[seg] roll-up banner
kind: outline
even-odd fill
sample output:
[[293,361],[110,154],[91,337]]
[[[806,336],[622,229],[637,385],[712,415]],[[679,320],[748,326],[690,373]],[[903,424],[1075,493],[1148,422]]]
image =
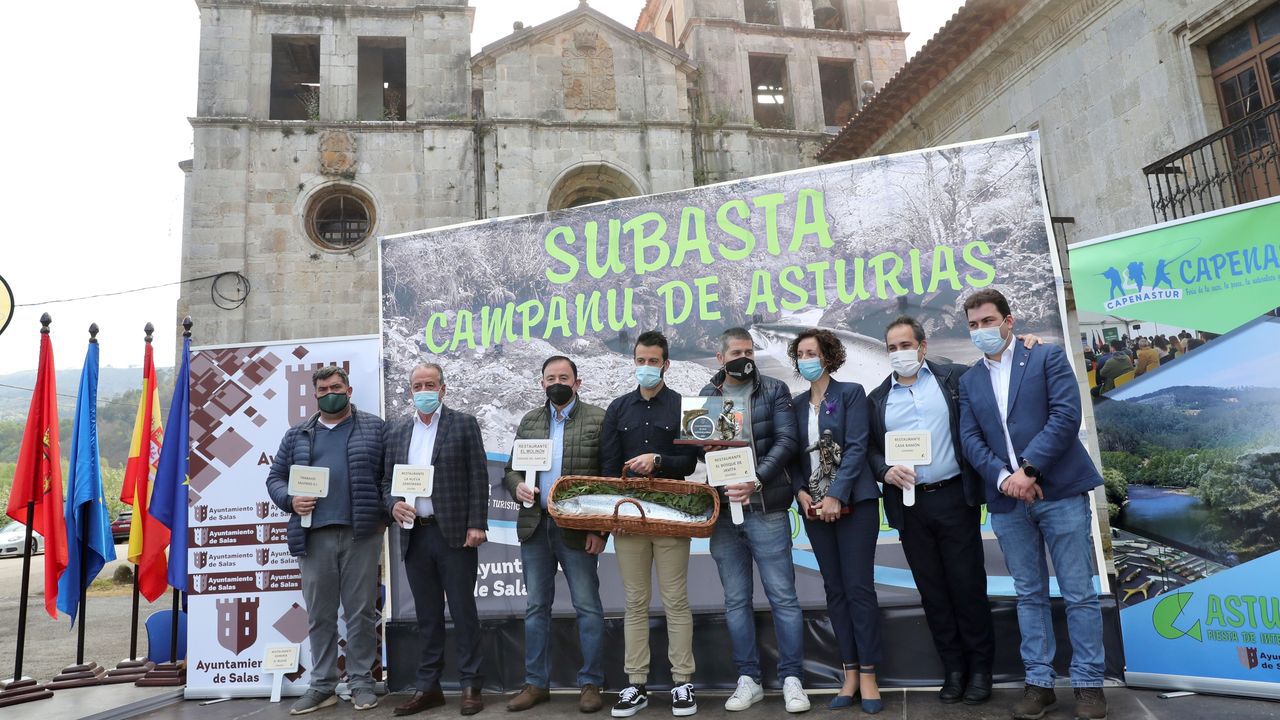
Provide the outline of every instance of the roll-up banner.
[[[971,364],[980,357],[969,336],[962,300],[980,288],[998,288],[1010,299],[1019,330],[1060,345],[1066,341],[1061,277],[1043,192],[1037,135],[1025,134],[523,216],[486,220],[381,239],[383,386],[387,419],[412,413],[408,375],[424,359],[444,366],[449,407],[478,417],[491,467],[490,541],[481,547],[476,595],[482,619],[522,619],[526,595],[515,524],[517,506],[500,482],[519,418],[547,400],[538,383],[543,359],[563,353],[577,362],[582,401],[602,407],[635,388],[632,348],[638,334],[656,328],[669,339],[671,359],[665,382],[682,395],[697,395],[715,371],[719,334],[738,325],[752,333],[759,371],[789,383],[793,393],[806,389],[786,357],[786,346],[804,327],[828,327],[842,339],[849,359],[835,377],[874,389],[890,374],[883,338],[886,325],[901,314],[915,315],[926,328],[930,358]],[[880,605],[920,623],[918,594],[895,531],[882,522],[874,575]],[[812,614],[824,644],[806,650],[830,661],[830,625],[820,622],[827,603],[820,572],[801,522],[791,511],[799,600]],[[706,541],[693,541],[689,599],[696,613],[722,616],[724,597]],[[984,512],[983,535],[990,595],[1001,605],[996,617],[1005,638],[1013,624],[1013,584]],[[881,676],[916,683],[934,682],[941,672],[926,636],[908,652],[889,652]],[[404,624],[403,637],[390,634],[389,643],[412,642],[413,601],[399,563],[392,563],[392,622]],[[601,595],[607,616],[621,616],[625,599],[610,545],[600,562]],[[1003,679],[1022,677],[1013,646],[997,671]],[[555,599],[556,615],[573,616],[562,581]],[[735,677],[702,677],[699,682],[732,685]],[[514,667],[523,655],[517,646],[504,656]],[[755,607],[766,611],[768,602],[757,587]],[[661,619],[661,604],[654,593],[652,615]],[[839,678],[838,659],[828,673]]]
[[1271,199],[1073,245],[1070,250],[1073,285],[1094,394],[1096,424],[1114,529],[1113,551],[1129,684],[1280,699],[1280,502],[1280,316],[1280,199]]
[[[380,414],[377,336],[197,348],[193,348],[191,363],[191,422],[188,614],[188,668],[185,695],[189,698],[265,696],[271,693],[272,675],[262,669],[267,648],[292,644],[300,647],[298,668],[285,677],[285,695],[302,693],[309,682],[310,649],[307,641],[308,623],[298,563],[289,553],[286,538],[288,516],[270,501],[264,480],[286,430],[318,412],[311,377],[316,368],[336,364],[349,374],[355,407]],[[375,679],[381,679],[381,664],[375,666]]]

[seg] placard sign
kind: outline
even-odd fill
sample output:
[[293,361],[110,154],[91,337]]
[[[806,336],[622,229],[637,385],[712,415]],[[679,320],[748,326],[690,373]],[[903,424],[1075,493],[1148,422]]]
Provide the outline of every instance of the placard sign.
[[[298,465],[291,465],[290,470],[288,492],[293,497],[305,496],[321,498],[328,496],[329,480],[329,469],[325,467],[314,467]],[[301,526],[307,528],[311,527],[314,513],[309,513],[301,517]]]
[[263,661],[263,671],[272,673],[273,677],[270,702],[279,702],[281,698],[283,682],[285,675],[296,671],[298,667],[299,651],[298,645],[293,644],[289,645],[266,646]]
[[[536,472],[549,470],[552,465],[554,448],[551,440],[527,439],[518,439],[514,441],[512,460],[512,469],[525,472],[525,485],[531,490],[536,488]],[[533,507],[533,502],[524,502],[524,507]]]
[[[430,465],[423,466],[403,464],[396,464],[393,468],[391,495],[399,497],[403,497],[405,502],[411,505],[415,504],[418,498],[431,497],[433,488],[434,467]],[[415,521],[411,520],[400,525],[404,529],[412,529]]]
[[[901,431],[887,432],[885,436],[885,460],[888,465],[902,465],[913,469],[917,466],[931,464],[931,433],[925,429],[920,431]],[[909,488],[903,489],[903,505],[910,507],[915,505],[915,485]]]
[[[709,452],[705,454],[708,484],[718,487],[746,482],[756,481],[756,471],[753,453],[751,447],[747,446]],[[744,521],[742,502],[730,502],[732,520],[735,525],[741,525]]]

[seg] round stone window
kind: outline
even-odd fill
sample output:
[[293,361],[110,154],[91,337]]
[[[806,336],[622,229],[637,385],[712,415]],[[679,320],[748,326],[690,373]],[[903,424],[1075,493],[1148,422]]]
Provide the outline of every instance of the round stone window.
[[371,236],[375,218],[372,201],[362,192],[350,186],[338,186],[320,192],[308,202],[305,217],[306,230],[311,240],[327,250],[349,250],[361,244]]

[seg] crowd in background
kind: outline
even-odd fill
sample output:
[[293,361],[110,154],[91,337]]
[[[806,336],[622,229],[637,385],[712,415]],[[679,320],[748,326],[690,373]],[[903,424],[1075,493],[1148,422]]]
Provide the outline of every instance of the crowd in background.
[[1115,389],[1118,380],[1131,373],[1133,378],[1141,376],[1192,351],[1219,336],[1199,330],[1195,336],[1185,330],[1175,334],[1131,337],[1127,334],[1108,343],[1101,343],[1098,348],[1086,349],[1084,354],[1088,370],[1092,375],[1093,394],[1097,395]]

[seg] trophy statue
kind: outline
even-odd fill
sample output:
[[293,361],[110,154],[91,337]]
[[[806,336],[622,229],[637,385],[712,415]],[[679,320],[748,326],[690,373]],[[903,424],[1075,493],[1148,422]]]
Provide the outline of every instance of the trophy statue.
[[834,440],[832,431],[828,429],[822,432],[821,437],[804,451],[810,453],[817,451],[819,457],[817,465],[813,469],[808,482],[808,489],[814,505],[820,504],[827,492],[840,464],[842,452],[841,446]]

